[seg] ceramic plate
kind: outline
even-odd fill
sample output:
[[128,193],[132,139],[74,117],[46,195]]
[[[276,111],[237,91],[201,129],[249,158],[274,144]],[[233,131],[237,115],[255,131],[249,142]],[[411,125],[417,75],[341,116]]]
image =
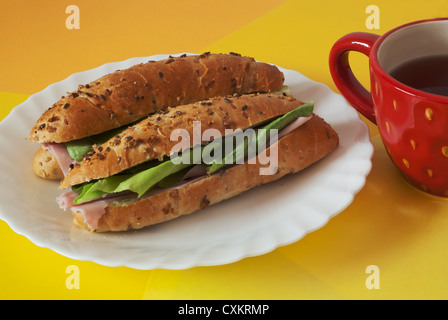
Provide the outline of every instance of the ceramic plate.
[[67,92],[75,91],[79,84],[85,84],[117,69],[123,69],[142,62],[167,58],[168,54],[149,57],[135,58],[120,62],[107,64],[91,70],[74,74],[63,81],[51,85],[16,107],[0,124],[0,217],[17,233],[23,235],[38,246],[45,247],[70,258],[89,261],[108,266],[125,266],[137,269],[183,269],[195,266],[218,265],[234,262],[245,257],[263,254],[276,248],[299,240],[306,234],[322,227],[333,217],[349,205],[358,191],[364,186],[366,176],[371,168],[372,147],[367,126],[360,119],[357,113],[340,95],[336,94],[323,84],[310,80],[298,72],[281,68],[285,75],[285,84],[289,85],[294,96],[302,101],[315,101],[315,112],[329,122],[339,134],[340,146],[326,158],[300,173],[252,190],[241,195],[191,215],[141,230],[119,233],[96,234],[84,231],[73,225],[70,211],[64,212],[58,208],[55,199],[60,193],[57,182],[40,179],[33,174],[32,159],[38,146],[29,142],[26,138],[35,122],[45,110]]

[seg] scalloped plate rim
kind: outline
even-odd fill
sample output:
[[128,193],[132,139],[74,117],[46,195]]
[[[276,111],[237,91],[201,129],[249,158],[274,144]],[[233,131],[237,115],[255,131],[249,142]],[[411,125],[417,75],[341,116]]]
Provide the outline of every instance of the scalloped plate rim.
[[[278,247],[298,241],[304,236],[321,228],[326,225],[328,221],[345,209],[352,202],[355,195],[361,190],[365,183],[365,179],[371,168],[371,157],[373,153],[373,147],[370,142],[367,124],[363,123],[355,110],[348,105],[344,99],[322,83],[316,82],[295,71],[278,67],[286,74],[296,76],[299,81],[307,83],[309,87],[325,91],[330,98],[339,99],[339,103],[344,104],[344,110],[349,121],[359,124],[359,132],[356,133],[358,141],[350,147],[363,146],[366,150],[361,150],[364,154],[359,158],[365,162],[365,167],[361,172],[353,174],[360,179],[358,183],[350,185],[350,190],[344,191],[350,198],[339,205],[339,207],[325,217],[321,223],[283,239],[275,241],[268,246],[247,249],[229,256],[222,256],[218,259],[207,259],[207,253],[211,250],[226,250],[231,244],[236,245],[238,239],[230,243],[221,243],[208,247],[200,255],[196,255],[194,259],[178,261],[168,254],[156,257],[154,261],[148,256],[149,260],[135,259],[129,257],[115,260],[108,257],[93,256],[88,254],[73,253],[69,250],[57,246],[53,243],[49,242],[25,229],[7,214],[3,213],[3,205],[0,205],[0,218],[6,222],[14,232],[24,236],[37,246],[50,249],[62,255],[76,260],[91,261],[102,265],[114,267],[123,266],[138,269],[152,269],[156,268],[173,269],[184,269],[196,266],[210,266],[231,263],[249,257],[268,253]],[[29,108],[35,99],[45,99],[49,91],[64,88],[71,81],[85,79],[83,83],[99,78],[98,73],[105,71],[110,72],[117,67],[121,68],[150,59],[163,59],[169,55],[159,54],[148,57],[137,57],[118,62],[110,62],[89,70],[76,73],[71,75],[65,79],[50,85],[46,88],[30,97],[11,111],[0,124],[0,133],[4,124],[14,120],[19,110]],[[252,234],[251,238],[263,237],[266,235],[261,232]],[[275,227],[281,226],[283,222],[278,222]],[[290,219],[294,219],[294,215],[291,215]],[[326,120],[331,123],[331,118]],[[89,80],[87,75],[91,75]]]

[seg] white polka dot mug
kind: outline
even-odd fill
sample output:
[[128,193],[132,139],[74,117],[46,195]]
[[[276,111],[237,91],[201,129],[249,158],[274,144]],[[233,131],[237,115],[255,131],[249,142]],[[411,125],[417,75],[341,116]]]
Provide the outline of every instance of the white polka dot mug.
[[[391,159],[406,180],[414,186],[426,192],[437,196],[448,197],[448,73],[442,69],[448,70],[448,18],[439,18],[412,22],[398,27],[381,36],[369,33],[359,32],[350,33],[338,40],[333,46],[330,53],[330,72],[337,87],[348,102],[368,119],[377,125],[383,142]],[[370,83],[370,92],[361,85],[352,72],[349,62],[349,51],[361,52],[369,57]]]

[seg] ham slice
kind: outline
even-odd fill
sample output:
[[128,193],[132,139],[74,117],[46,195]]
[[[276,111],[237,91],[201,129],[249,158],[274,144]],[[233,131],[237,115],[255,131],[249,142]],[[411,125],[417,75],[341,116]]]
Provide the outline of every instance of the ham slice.
[[75,205],[73,202],[78,196],[78,194],[72,191],[67,191],[57,197],[56,201],[61,209],[65,210],[70,209],[74,212],[81,212],[87,225],[93,230],[97,229],[98,222],[101,217],[105,212],[105,208],[114,200],[106,199],[102,199],[93,201],[79,205]]
[[84,218],[85,222],[89,227],[90,229],[94,230],[97,228],[99,220],[105,212],[105,208],[113,202],[123,200],[130,199],[132,196],[130,192],[126,192],[110,195],[106,197],[85,203],[77,205],[72,202],[78,197],[78,194],[72,191],[66,191],[57,197],[56,201],[60,208],[64,210],[71,209],[72,212],[81,212]]
[[79,195],[76,193],[72,191],[66,191],[56,198],[56,201],[60,208],[64,210],[68,209],[74,206],[75,206],[74,201]]
[[45,143],[41,145],[43,149],[49,152],[55,156],[58,163],[64,175],[65,176],[69,170],[71,164],[75,163],[75,162],[70,156],[65,145],[61,143]]
[[294,122],[291,123],[278,133],[278,139],[280,139],[299,127],[305,123],[313,117],[311,116],[307,117],[301,117],[297,118]]
[[194,179],[205,176],[207,174],[206,170],[206,166],[202,164],[198,164],[194,166],[185,174],[185,175],[182,180],[182,182],[187,181]]
[[72,212],[81,212],[84,218],[84,220],[88,227],[92,230],[96,230],[98,226],[98,222],[102,216],[105,212],[105,208],[113,201],[109,199],[100,199],[102,200],[97,200],[82,204],[83,205],[76,205],[71,207]]

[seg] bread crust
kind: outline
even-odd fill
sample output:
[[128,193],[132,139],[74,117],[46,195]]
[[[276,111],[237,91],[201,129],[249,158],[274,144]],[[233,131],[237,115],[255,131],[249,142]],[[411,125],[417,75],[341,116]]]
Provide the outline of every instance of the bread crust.
[[35,174],[39,177],[49,180],[60,180],[64,178],[64,176],[55,156],[49,152],[40,147],[36,152],[33,159],[33,170]]
[[246,57],[236,54],[214,54],[206,53],[201,55],[174,57],[159,61],[151,61],[133,66],[127,69],[114,72],[84,85],[80,85],[77,91],[67,94],[47,110],[43,114],[32,129],[30,135],[30,141],[40,143],[61,143],[86,137],[119,127],[133,122],[147,115],[163,108],[185,104],[215,96],[260,91],[273,91],[278,90],[283,86],[284,76],[275,66],[266,63],[256,62],[252,57]]
[[276,180],[288,174],[296,173],[306,168],[317,161],[323,158],[335,149],[339,143],[338,135],[331,126],[318,116],[314,116],[309,121],[278,141],[278,169],[275,175],[260,175],[259,170],[262,166],[258,160],[256,164],[246,163],[234,166],[218,173],[183,186],[172,188],[147,198],[125,206],[115,205],[107,206],[105,214],[99,219],[97,230],[92,230],[85,224],[83,215],[79,212],[73,212],[73,220],[75,224],[84,229],[96,232],[123,231],[141,228],[171,220],[180,216],[192,213],[235,196],[251,189]]
[[[136,165],[152,159],[162,160],[165,156],[170,156],[174,147],[179,144],[178,139],[171,141],[171,135],[174,130],[182,130],[190,136],[188,147],[193,147],[194,135],[201,137],[205,131],[212,128],[219,131],[220,135],[225,135],[227,129],[234,131],[238,129],[242,130],[284,114],[305,103],[290,96],[285,96],[281,94],[251,94],[222,97],[217,97],[186,105],[176,107],[151,115],[138,124],[128,128],[120,134],[100,146],[96,146],[93,150],[86,154],[81,162],[74,165],[60,185],[61,189],[85,182],[110,176]],[[194,121],[198,121],[200,125],[200,132],[194,132]]]

